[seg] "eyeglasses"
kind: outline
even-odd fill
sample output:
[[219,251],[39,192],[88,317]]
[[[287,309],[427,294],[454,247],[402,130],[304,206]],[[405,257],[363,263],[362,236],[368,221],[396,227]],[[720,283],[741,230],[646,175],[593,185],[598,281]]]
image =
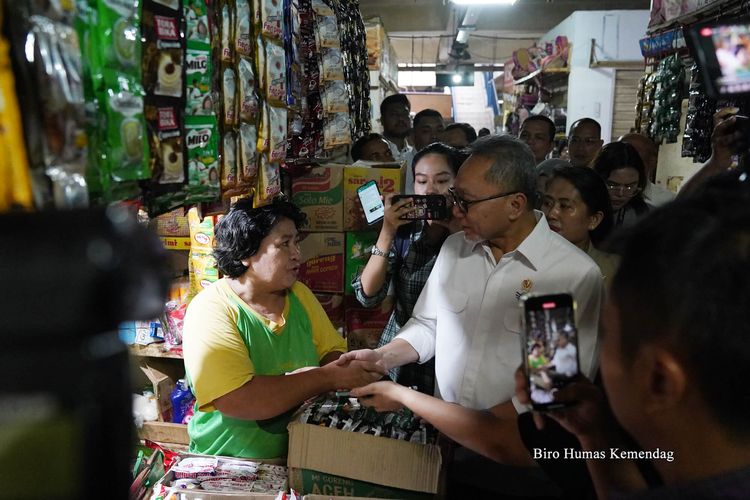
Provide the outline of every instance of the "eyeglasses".
[[599,143],[602,139],[591,137],[587,138],[574,136],[570,137],[568,141],[569,145],[573,145],[584,144],[590,146]]
[[460,211],[465,214],[467,213],[471,205],[481,202],[504,197],[519,193],[521,191],[514,191],[502,193],[479,199],[473,200],[466,200],[459,196],[453,187],[448,189],[448,194],[453,204],[457,206]]
[[624,185],[610,182],[606,182],[607,187],[610,192],[618,193],[622,195],[631,197],[635,195],[642,190],[638,185]]

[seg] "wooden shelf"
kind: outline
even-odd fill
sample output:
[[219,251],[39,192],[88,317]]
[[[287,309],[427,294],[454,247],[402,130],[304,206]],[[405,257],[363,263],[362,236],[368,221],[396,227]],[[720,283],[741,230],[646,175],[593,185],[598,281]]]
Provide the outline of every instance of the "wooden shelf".
[[187,445],[189,444],[189,438],[187,430],[187,425],[167,422],[144,422],[142,428],[138,429],[138,437],[141,439],[147,439],[154,442]]
[[167,358],[176,359],[184,359],[181,354],[164,350],[164,343],[157,343],[155,344],[143,345],[130,345],[129,348],[131,354],[136,356],[145,357]]

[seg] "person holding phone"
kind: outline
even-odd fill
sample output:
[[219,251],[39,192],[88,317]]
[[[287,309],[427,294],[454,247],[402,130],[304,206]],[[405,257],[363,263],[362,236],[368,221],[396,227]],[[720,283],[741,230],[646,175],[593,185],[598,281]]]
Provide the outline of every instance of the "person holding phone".
[[[361,274],[356,276],[352,284],[357,300],[366,307],[375,307],[383,301],[392,281],[395,289],[395,308],[380,337],[379,345],[385,345],[397,335],[401,327],[410,317],[417,299],[432,269],[443,241],[457,229],[455,221],[445,220],[409,220],[404,218],[416,210],[409,197],[392,204],[390,196],[385,199],[386,208],[381,230],[377,241],[372,250],[372,255]],[[414,159],[415,195],[445,195],[452,184],[463,160],[462,155],[455,149],[440,143],[433,143],[419,151]],[[391,376],[394,380],[408,386],[416,386],[421,391],[431,395],[434,390],[434,362],[392,370]]]

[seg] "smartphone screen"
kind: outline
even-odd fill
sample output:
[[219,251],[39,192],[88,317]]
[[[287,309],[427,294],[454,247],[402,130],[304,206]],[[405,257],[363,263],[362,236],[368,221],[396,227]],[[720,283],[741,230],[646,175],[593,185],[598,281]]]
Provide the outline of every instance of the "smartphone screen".
[[698,24],[691,26],[687,31],[686,37],[692,53],[704,78],[707,92],[710,97],[717,98],[721,96],[737,95],[750,93],[750,19],[746,18]]
[[554,401],[554,394],[579,374],[578,347],[578,333],[575,325],[574,304],[571,294],[554,294],[552,295],[530,295],[522,298],[524,324],[522,345],[531,398],[534,409],[541,410],[559,408],[565,405]]
[[444,220],[448,219],[449,213],[447,203],[447,199],[441,195],[395,195],[392,199],[392,204],[400,200],[407,198],[411,199],[416,209],[400,218],[407,220]]
[[384,215],[384,205],[379,190],[375,181],[370,181],[359,187],[357,191],[368,224],[372,225],[383,219]]

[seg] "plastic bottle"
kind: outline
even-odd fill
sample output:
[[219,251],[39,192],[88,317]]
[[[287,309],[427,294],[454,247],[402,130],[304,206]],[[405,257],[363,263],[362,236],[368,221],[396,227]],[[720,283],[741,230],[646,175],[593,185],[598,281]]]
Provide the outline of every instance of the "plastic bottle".
[[179,379],[170,397],[172,405],[172,423],[182,423],[185,416],[191,405],[194,398],[192,393],[185,380],[186,379]]

